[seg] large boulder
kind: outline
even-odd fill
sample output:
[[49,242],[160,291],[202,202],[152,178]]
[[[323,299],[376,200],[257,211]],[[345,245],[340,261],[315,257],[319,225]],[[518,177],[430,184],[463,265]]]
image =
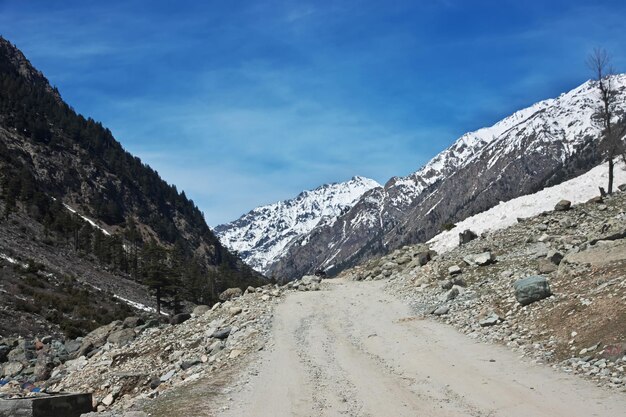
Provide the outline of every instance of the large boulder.
[[527,305],[548,297],[552,295],[548,279],[546,277],[539,275],[531,276],[516,281],[513,285],[517,301],[522,305]]

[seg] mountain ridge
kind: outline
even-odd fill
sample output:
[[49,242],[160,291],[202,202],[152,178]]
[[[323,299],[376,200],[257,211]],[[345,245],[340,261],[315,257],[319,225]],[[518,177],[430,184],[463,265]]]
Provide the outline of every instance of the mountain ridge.
[[360,176],[355,176],[344,182],[325,184],[311,190],[305,190],[292,199],[288,199],[258,207],[245,214],[235,221],[215,227],[214,230],[224,245],[237,252],[250,265],[261,272],[287,249],[292,242],[309,233],[312,229],[320,224],[327,224],[331,223],[354,203],[365,191],[381,186],[376,181]]
[[[498,202],[533,192],[546,185],[552,185],[581,173],[600,162],[601,157],[594,144],[600,133],[599,124],[594,119],[599,101],[592,81],[587,81],[579,86],[554,98],[546,99],[520,110],[492,125],[463,135],[416,172],[404,177],[392,177],[383,188],[370,190],[346,213],[332,225],[324,225],[312,230],[304,245],[290,245],[290,252],[268,268],[269,273],[291,280],[318,268],[339,270],[403,245],[428,240],[443,226],[489,208]],[[626,96],[626,75],[614,75],[619,96]],[[625,109],[620,107],[616,115],[621,117]]]

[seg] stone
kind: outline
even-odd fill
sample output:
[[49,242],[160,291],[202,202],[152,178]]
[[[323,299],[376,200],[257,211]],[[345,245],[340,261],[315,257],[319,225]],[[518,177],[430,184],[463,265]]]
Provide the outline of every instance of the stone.
[[213,353],[223,349],[224,347],[224,342],[223,344],[222,340],[216,340],[218,341],[214,341],[209,347],[208,345],[207,350],[206,348],[207,353]]
[[122,327],[125,328],[135,328],[145,324],[145,322],[142,317],[132,316],[131,317],[127,317],[123,322]]
[[431,259],[431,255],[428,250],[417,254],[417,260],[419,265],[422,266],[426,265]]
[[482,253],[468,255],[463,258],[464,262],[471,266],[485,266],[491,264],[495,262],[496,258],[491,252],[486,251]]
[[457,265],[453,265],[448,268],[448,274],[453,276],[454,275],[460,274],[462,273],[462,269]]
[[623,192],[626,192],[626,184],[621,184],[617,187],[618,189],[619,190]]
[[0,345],[0,363],[3,363],[7,361],[8,359],[8,354],[11,350],[11,347],[10,347],[6,345]]
[[241,296],[243,291],[239,288],[235,287],[236,288],[230,288],[226,290],[219,295],[219,299],[222,301],[227,301]]
[[472,231],[468,229],[460,233],[459,234],[459,245],[462,245],[467,243],[478,238],[478,235]]
[[434,310],[432,314],[439,316],[447,314],[449,311],[449,307],[447,306],[440,306]]
[[175,325],[181,324],[191,318],[191,315],[188,313],[181,313],[173,316],[170,320],[170,324]]
[[149,384],[151,389],[156,389],[161,383],[161,379],[157,377],[154,377],[150,379],[150,383]]
[[228,338],[232,329],[231,327],[225,327],[214,332],[211,337],[216,339],[223,340],[227,338]]
[[136,332],[135,334],[134,328],[126,328],[111,333],[108,338],[106,342],[119,346],[123,346],[129,343],[136,337]]
[[446,294],[445,299],[448,301],[454,300],[459,294],[460,292],[458,288],[456,287],[452,287]]
[[101,401],[103,405],[107,406],[107,407],[112,405],[114,401],[114,398],[112,394],[110,393],[105,397]]
[[601,204],[605,201],[604,200],[602,196],[597,196],[592,198],[587,201],[589,203]]
[[229,359],[235,359],[240,356],[243,352],[241,350],[235,349],[231,351],[229,355]]
[[542,259],[538,261],[537,271],[541,274],[549,274],[556,271],[557,270],[557,266],[553,263],[551,262],[547,259]]
[[559,265],[564,257],[564,256],[561,252],[554,250],[549,250],[547,255],[547,259],[551,262],[556,265]]
[[201,363],[201,361],[199,360],[190,360],[188,361],[183,361],[180,366],[182,370],[186,370],[192,367]]
[[540,275],[535,276],[530,276],[516,281],[513,285],[517,301],[522,305],[527,305],[548,297],[552,295],[548,279]]
[[210,311],[210,307],[206,305],[198,305],[193,309],[192,314],[194,317],[198,317],[203,315],[207,312]]
[[302,277],[301,282],[304,285],[309,285],[317,280],[317,277],[309,275],[306,275]]
[[172,369],[160,377],[160,381],[163,382],[165,382],[172,378],[176,372],[176,370],[174,369]]
[[554,210],[557,211],[566,211],[570,209],[571,207],[571,202],[567,200],[561,200],[555,205]]
[[479,325],[482,327],[487,327],[495,325],[499,322],[500,318],[496,313],[493,312],[487,316],[479,321]]
[[24,369],[24,365],[20,362],[8,362],[3,366],[2,371],[3,375],[6,377],[13,377],[17,375]]
[[231,307],[229,310],[230,315],[233,316],[240,314],[243,311],[242,308],[237,306],[238,307]]

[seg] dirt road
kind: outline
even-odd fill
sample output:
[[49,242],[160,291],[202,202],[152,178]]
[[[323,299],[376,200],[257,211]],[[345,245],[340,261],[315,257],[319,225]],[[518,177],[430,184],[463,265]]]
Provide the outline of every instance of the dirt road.
[[250,382],[237,392],[232,392],[230,409],[222,413],[223,417],[238,416],[272,417],[347,416],[395,417],[412,416],[458,416],[555,417],[626,416],[626,394],[601,390],[585,381],[521,359],[506,348],[478,343],[444,325],[428,320],[414,319],[406,305],[381,291],[382,282],[352,282],[334,281],[327,291],[293,293],[277,308],[274,327],[274,348],[264,352]]

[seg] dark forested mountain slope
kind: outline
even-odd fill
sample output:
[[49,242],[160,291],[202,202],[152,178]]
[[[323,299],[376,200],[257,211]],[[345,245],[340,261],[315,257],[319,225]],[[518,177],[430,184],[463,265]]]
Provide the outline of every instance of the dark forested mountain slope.
[[[102,298],[100,290],[119,300],[128,299],[154,308],[153,294],[158,293],[172,308],[178,301],[187,300],[197,303],[211,303],[219,292],[229,287],[262,284],[265,280],[222,246],[207,225],[200,210],[181,192],[161,179],[157,172],[123,149],[110,131],[94,120],[81,116],[62,100],[59,94],[14,45],[0,37],[0,262],[4,279],[0,284],[0,297],[5,297],[4,304],[11,302],[11,296],[17,296],[21,305],[34,304],[39,315],[52,317],[53,326],[70,319],[80,328],[91,326],[79,320],[88,319],[77,311],[60,312],[54,300],[42,302],[43,296],[61,288],[62,280],[75,280],[94,296]],[[30,277],[28,289],[9,284],[26,274]],[[125,309],[110,305],[111,317]]]

